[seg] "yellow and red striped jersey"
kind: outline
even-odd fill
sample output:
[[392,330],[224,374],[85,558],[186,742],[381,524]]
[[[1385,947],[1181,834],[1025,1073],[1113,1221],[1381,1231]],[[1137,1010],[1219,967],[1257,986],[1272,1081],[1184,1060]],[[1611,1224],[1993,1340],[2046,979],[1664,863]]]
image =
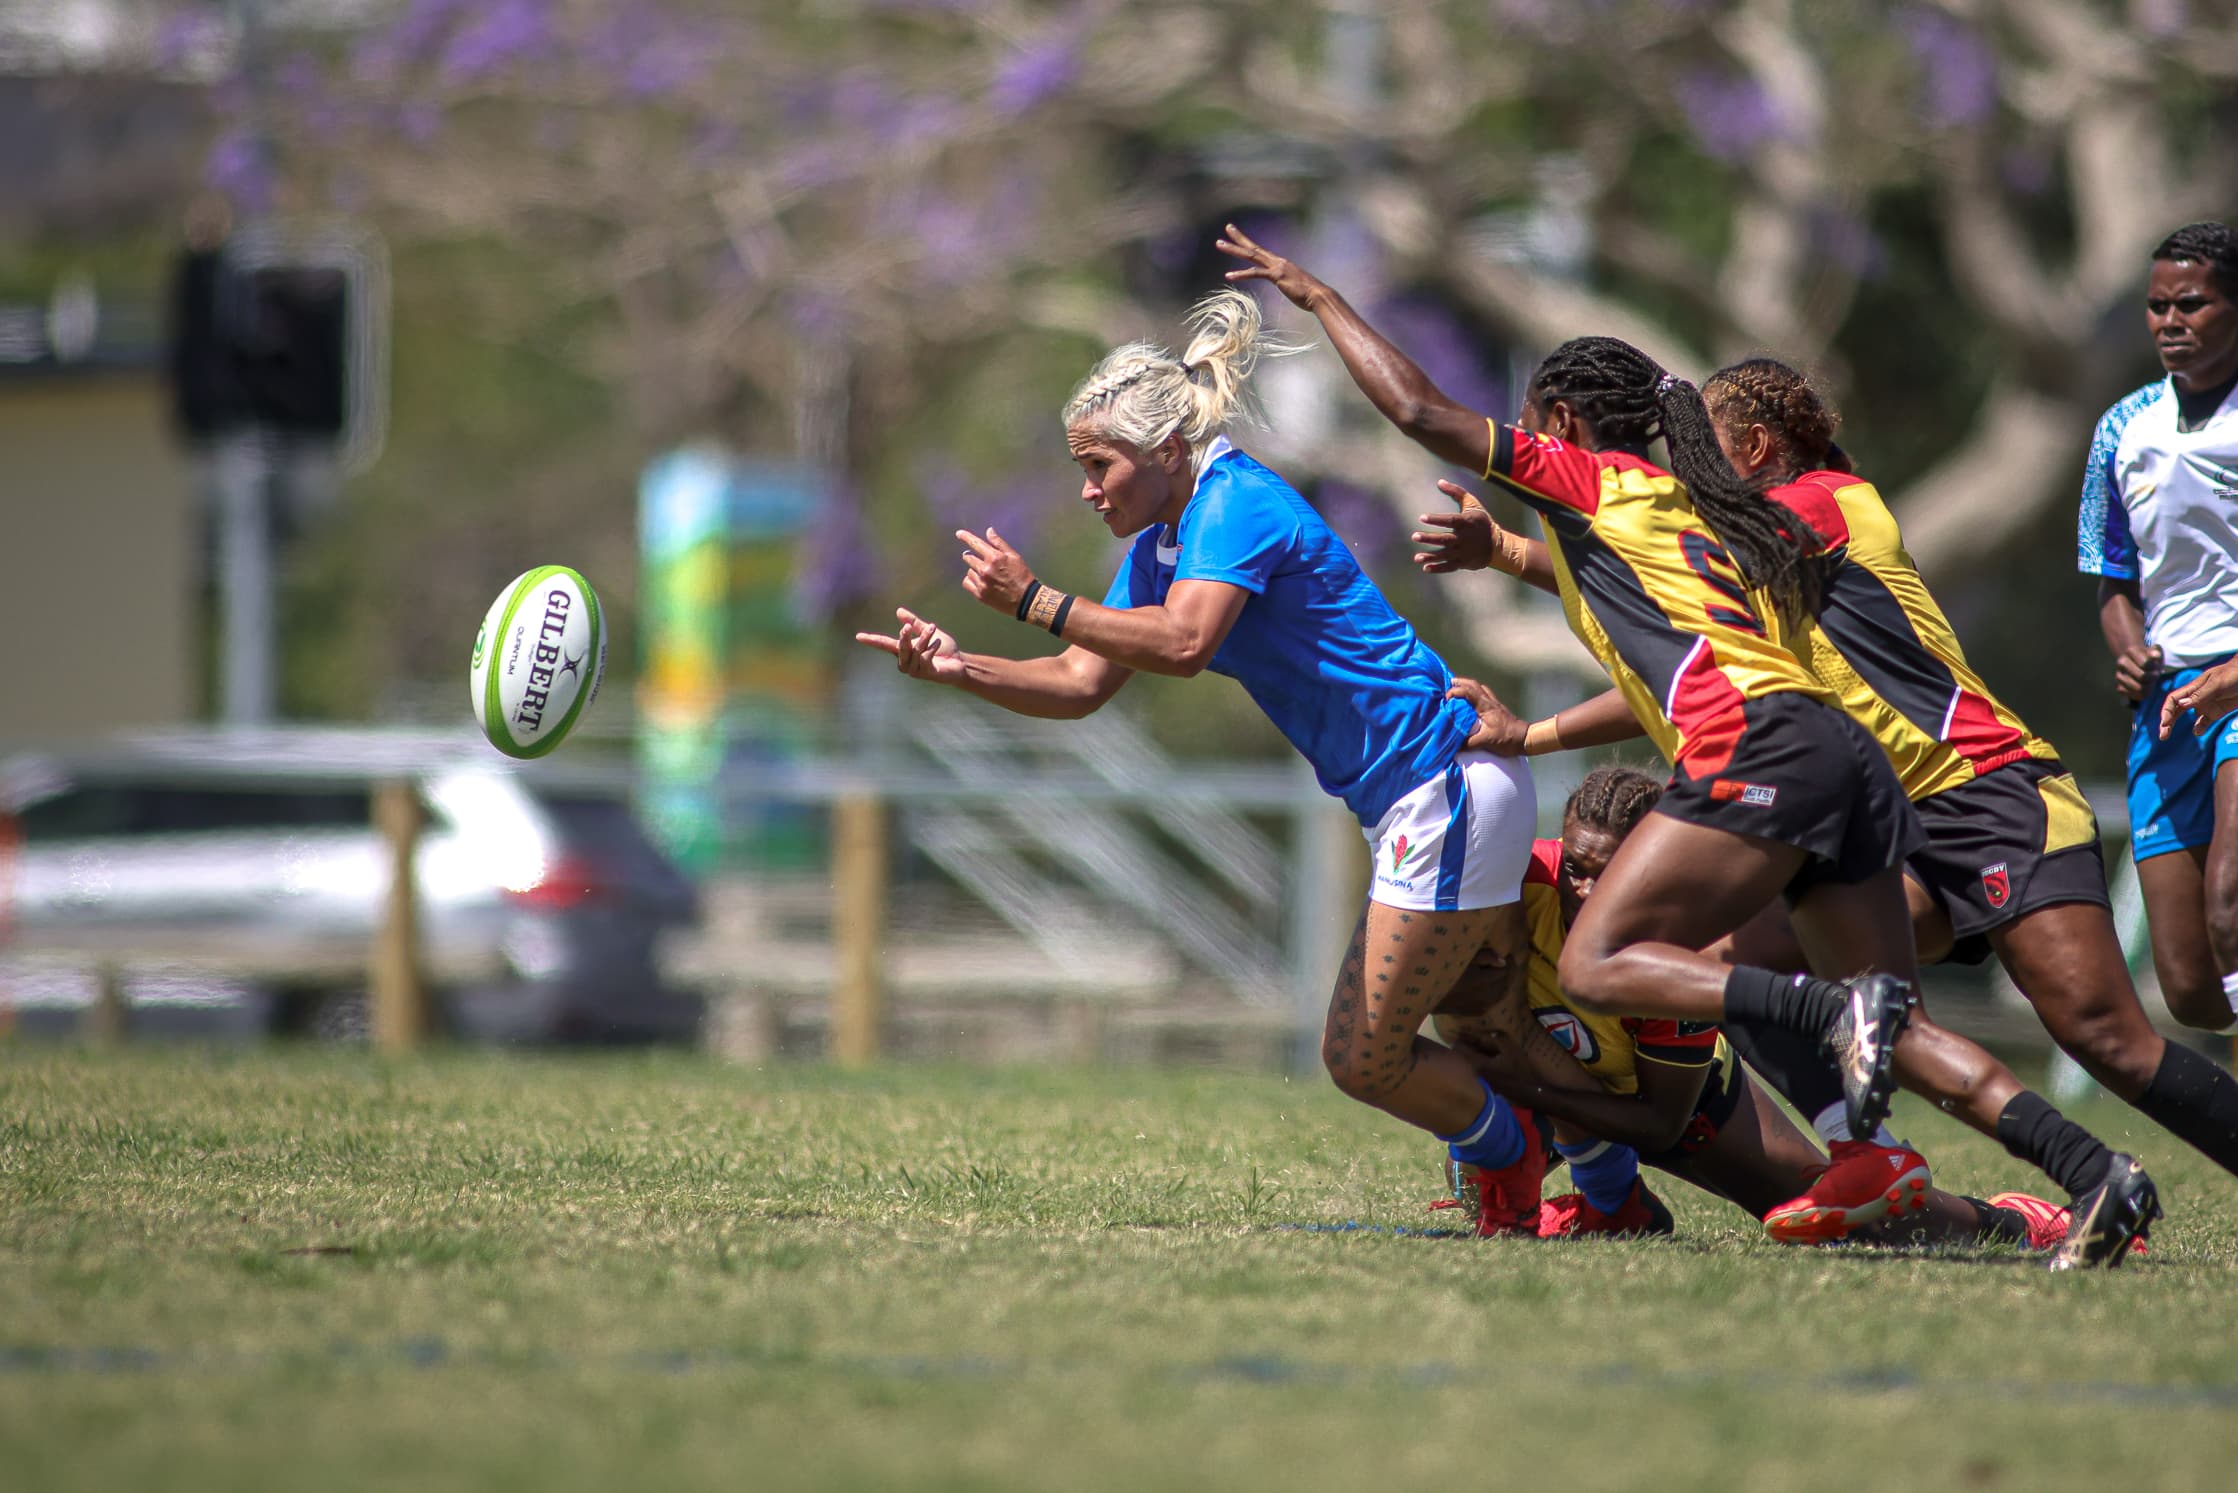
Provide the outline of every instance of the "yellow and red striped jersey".
[[1991,694],[1966,663],[1962,647],[1905,550],[1896,520],[1872,485],[1846,473],[1819,470],[1768,491],[1765,496],[1807,520],[1834,558],[1819,616],[1786,639],[1797,657],[1887,752],[1910,799],[1923,799],[2017,760],[2056,758],[2056,751]]
[[1595,452],[1494,422],[1487,475],[1541,515],[1568,624],[1604,666],[1656,746],[1678,767],[1695,777],[1723,769],[1744,728],[1743,705],[1751,699],[1792,691],[1840,709],[1839,697],[1800,663],[1763,621],[1770,609],[1752,591],[1675,476],[1628,452]]
[[1727,1045],[1716,1025],[1662,1019],[1607,1016],[1578,1009],[1564,1000],[1556,976],[1566,931],[1562,918],[1559,890],[1561,843],[1557,838],[1536,840],[1525,873],[1522,898],[1530,944],[1525,990],[1533,1015],[1555,1040],[1608,1090],[1626,1095],[1637,1092],[1637,1061],[1642,1057],[1684,1067],[1729,1062]]

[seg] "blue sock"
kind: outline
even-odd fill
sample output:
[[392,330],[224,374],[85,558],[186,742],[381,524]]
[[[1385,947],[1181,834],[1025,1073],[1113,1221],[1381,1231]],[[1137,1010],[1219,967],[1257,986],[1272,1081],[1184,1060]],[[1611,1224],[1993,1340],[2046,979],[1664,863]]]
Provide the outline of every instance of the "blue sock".
[[1627,1200],[1638,1173],[1638,1155],[1633,1148],[1604,1141],[1594,1141],[1573,1145],[1556,1141],[1556,1149],[1568,1162],[1571,1176],[1591,1206],[1603,1213],[1616,1213]]
[[1456,1161],[1490,1170],[1498,1170],[1514,1163],[1524,1155],[1525,1137],[1511,1107],[1480,1079],[1485,1102],[1478,1114],[1463,1131],[1455,1135],[1441,1135],[1437,1138],[1448,1143],[1450,1156]]

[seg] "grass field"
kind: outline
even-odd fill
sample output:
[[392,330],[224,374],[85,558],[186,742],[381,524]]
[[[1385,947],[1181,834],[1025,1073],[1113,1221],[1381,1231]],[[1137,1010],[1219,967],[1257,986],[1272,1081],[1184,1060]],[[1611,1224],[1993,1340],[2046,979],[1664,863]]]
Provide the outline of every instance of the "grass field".
[[[506,1058],[460,1052],[397,1065],[333,1051],[0,1049],[0,1481],[21,1490],[317,1488],[1362,1488],[1409,1483],[1578,1489],[2232,1488],[2238,1474],[2238,1186],[2123,1108],[2091,1105],[2080,1116],[2148,1157],[2172,1207],[2149,1258],[2117,1273],[2053,1278],[2011,1253],[1960,1257],[1782,1250],[1750,1235],[1739,1213],[1670,1183],[1682,1237],[1645,1244],[1488,1243],[1298,1225],[1435,1226],[1431,1148],[1317,1083],[1209,1073],[729,1067],[689,1057]],[[1899,1112],[1950,1187],[1986,1191],[2031,1181],[1992,1145],[1919,1111]]]

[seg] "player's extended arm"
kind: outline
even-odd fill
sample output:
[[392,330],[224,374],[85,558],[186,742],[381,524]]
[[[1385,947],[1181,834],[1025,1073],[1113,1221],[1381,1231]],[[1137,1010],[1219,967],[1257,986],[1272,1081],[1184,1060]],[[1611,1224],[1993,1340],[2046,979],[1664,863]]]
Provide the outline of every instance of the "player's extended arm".
[[1050,719],[1075,719],[1086,716],[1108,701],[1131,676],[1131,671],[1085,649],[1073,647],[1051,656],[1023,660],[964,652],[943,628],[905,609],[897,609],[898,630],[893,636],[858,631],[856,641],[894,656],[902,674],[959,688],[1019,714]]
[[2147,644],[2139,581],[2102,576],[2098,585],[2102,634],[2115,662],[2115,688],[2131,702],[2140,701],[2161,663],[2161,649]]
[[1500,525],[1476,496],[1454,483],[1441,479],[1436,486],[1459,506],[1454,514],[1422,514],[1419,519],[1428,532],[1414,531],[1409,538],[1423,548],[1412,556],[1424,573],[1441,574],[1459,570],[1492,569],[1515,576],[1538,590],[1559,595],[1559,588],[1547,544]]
[[964,590],[989,607],[1051,631],[1072,644],[1124,668],[1182,677],[1197,675],[1210,663],[1252,593],[1240,586],[1215,581],[1179,580],[1171,585],[1162,605],[1114,608],[1059,591],[1039,581],[1016,550],[990,527],[983,536],[959,529],[955,536],[966,545]]
[[1447,397],[1418,365],[1372,328],[1340,294],[1301,267],[1259,246],[1231,223],[1215,248],[1245,262],[1245,267],[1227,272],[1227,280],[1263,279],[1318,320],[1357,385],[1381,413],[1410,438],[1444,460],[1482,474],[1489,465],[1491,442],[1489,418]]
[[1637,1091],[1626,1096],[1598,1088],[1586,1089],[1549,1084],[1534,1075],[1513,1083],[1493,1077],[1494,1087],[1513,1103],[1542,1112],[1599,1138],[1651,1153],[1669,1149],[1684,1135],[1710,1072],[1710,1065],[1677,1065],[1642,1056],[1636,1062]]
[[1478,724],[1464,746],[1504,756],[1529,756],[1610,744],[1640,737],[1646,733],[1619,690],[1615,688],[1558,712],[1554,716],[1527,724],[1504,705],[1488,687],[1473,679],[1456,678],[1448,696],[1465,700],[1478,712]]
[[1062,633],[1068,642],[1133,670],[1184,677],[1198,674],[1211,662],[1251,593],[1241,587],[1220,582],[1185,580],[1173,582],[1163,605],[1116,609],[1077,597]]

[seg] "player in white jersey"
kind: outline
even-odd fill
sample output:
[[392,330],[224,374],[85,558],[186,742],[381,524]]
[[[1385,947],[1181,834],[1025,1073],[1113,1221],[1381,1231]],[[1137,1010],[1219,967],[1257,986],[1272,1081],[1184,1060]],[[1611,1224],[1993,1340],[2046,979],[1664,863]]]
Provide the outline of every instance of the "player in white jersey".
[[[2238,1016],[2238,767],[2238,688],[2216,688],[2238,648],[2238,346],[2238,233],[2217,222],[2181,227],[2155,248],[2146,297],[2147,321],[2167,377],[2120,400],[2098,423],[2086,471],[2079,524],[2079,569],[2099,576],[2100,624],[2115,663],[2115,686],[2136,709],[2127,767],[2132,846],[2151,924],[2155,963],[2164,995],[2177,1018],[2194,1027],[2228,1031]],[[2168,730],[2186,709],[2196,712],[2192,730]]]

